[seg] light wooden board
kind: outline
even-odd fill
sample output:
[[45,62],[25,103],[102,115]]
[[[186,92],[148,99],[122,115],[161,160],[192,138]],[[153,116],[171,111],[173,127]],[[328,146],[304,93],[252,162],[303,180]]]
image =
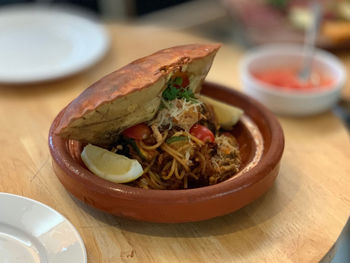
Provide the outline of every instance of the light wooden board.
[[[138,222],[116,217],[100,212],[81,203],[65,191],[53,172],[47,144],[47,136],[50,125],[57,113],[86,87],[104,75],[133,60],[162,48],[179,44],[208,41],[184,33],[163,31],[156,27],[137,27],[129,25],[108,25],[112,39],[111,50],[104,59],[92,68],[76,76],[46,84],[19,86],[0,85],[0,191],[23,195],[47,204],[67,217],[79,231],[85,243],[89,262],[113,263],[118,262],[314,262],[319,262],[335,243],[348,218],[350,210],[350,146],[349,135],[340,121],[330,112],[307,118],[279,118],[285,133],[286,145],[282,161],[280,174],[273,188],[261,198],[250,205],[236,212],[219,218],[197,223],[171,224],[157,224]],[[218,54],[207,79],[240,89],[238,63],[244,51],[232,44],[224,46]],[[342,54],[349,72],[350,69],[350,54]],[[349,93],[349,82],[344,93]]]

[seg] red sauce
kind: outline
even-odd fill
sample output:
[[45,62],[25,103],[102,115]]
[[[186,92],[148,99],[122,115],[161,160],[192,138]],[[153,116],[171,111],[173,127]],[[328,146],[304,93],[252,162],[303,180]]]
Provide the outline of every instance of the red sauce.
[[276,88],[281,89],[304,90],[302,91],[312,90],[316,88],[319,89],[326,89],[330,88],[334,81],[331,77],[316,72],[312,72],[309,80],[305,82],[298,80],[298,70],[289,68],[282,68],[280,69],[270,69],[253,73],[254,76],[261,81],[274,86]]

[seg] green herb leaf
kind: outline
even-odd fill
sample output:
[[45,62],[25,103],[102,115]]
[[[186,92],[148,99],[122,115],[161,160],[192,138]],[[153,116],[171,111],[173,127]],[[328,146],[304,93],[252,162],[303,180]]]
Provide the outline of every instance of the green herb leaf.
[[134,139],[123,136],[123,138],[122,139],[133,148],[133,149],[142,159],[146,159],[146,158],[142,153],[136,144],[135,140]]
[[195,103],[197,103],[198,102],[192,90],[191,90],[187,88],[182,88],[181,86],[184,80],[180,77],[176,77],[175,79],[169,81],[168,86],[163,92],[162,95],[163,98],[170,101],[176,99],[184,99],[187,101],[191,101]]
[[188,89],[183,89],[180,94],[181,98],[183,98],[187,100],[188,101],[197,102],[197,99],[196,99],[194,94],[192,90]]
[[176,77],[173,83],[179,86],[181,86],[183,82],[183,79],[180,77]]
[[162,97],[167,100],[173,100],[177,98],[178,96],[179,91],[176,87],[172,86],[168,86],[164,91],[163,90]]
[[181,141],[187,141],[190,139],[186,136],[173,136],[166,140],[166,143],[170,144],[174,142]]

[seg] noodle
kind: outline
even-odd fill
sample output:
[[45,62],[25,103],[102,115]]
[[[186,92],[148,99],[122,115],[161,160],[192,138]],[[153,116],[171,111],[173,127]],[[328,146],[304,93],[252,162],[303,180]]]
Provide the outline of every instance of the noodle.
[[194,136],[189,133],[186,133],[191,139],[192,140],[199,145],[202,146],[204,145],[204,142],[200,140]]
[[172,135],[175,136],[187,135],[187,132],[183,131],[180,131],[176,132]]
[[166,144],[162,144],[160,148],[164,148],[163,150],[169,154],[172,155],[174,155],[181,158],[182,156],[183,158],[183,155],[171,147]]
[[141,139],[140,144],[140,145],[143,149],[148,150],[153,150],[157,148],[163,143],[167,136],[168,132],[168,130],[166,130],[164,135],[156,144],[149,146],[151,145],[146,145]]
[[178,149],[178,153],[179,151],[180,153],[184,150],[186,150],[192,147],[191,146],[190,144],[185,144],[187,145],[184,145]]
[[163,176],[161,177],[165,180],[168,180],[173,174],[175,171],[177,164],[176,166],[176,161],[174,158],[172,162],[171,168],[167,176]]
[[182,179],[185,173],[185,170],[183,169],[180,175],[178,169],[178,168],[176,165],[175,173],[175,177],[180,180]]
[[206,164],[204,155],[200,152],[197,152],[197,154],[200,158],[201,168],[201,174],[204,174],[206,169]]
[[186,161],[185,159],[181,159],[181,154],[174,150],[170,147],[165,144],[164,143],[161,147],[161,149],[168,153],[170,155],[174,157],[184,168],[188,173],[190,170],[190,169],[186,163]]
[[164,164],[163,170],[162,168],[161,173],[165,172],[172,164],[172,162],[168,162],[165,166]]
[[151,167],[154,163],[156,159],[156,157],[154,157],[148,166],[144,169],[143,174],[147,174],[147,173],[150,169]]
[[[118,150],[129,150],[129,156],[134,159],[138,160],[143,168],[143,174],[136,180],[129,184],[147,189],[184,189],[214,184],[224,180],[238,172],[240,163],[240,156],[237,142],[233,136],[225,134],[220,135],[215,127],[219,127],[207,111],[199,117],[204,121],[205,129],[209,130],[209,127],[216,130],[216,134],[212,134],[215,139],[209,143],[203,141],[192,134],[188,130],[179,125],[181,119],[176,119],[176,123],[171,120],[166,120],[166,126],[158,126],[157,122],[153,122],[150,127],[152,137],[148,137],[143,140],[134,140],[138,149],[131,145],[127,149],[122,148],[117,145],[113,149],[118,152]],[[184,113],[182,108],[178,110],[182,112],[179,116],[184,118],[184,124],[190,117],[195,115],[194,112]],[[160,120],[161,122],[165,118],[165,114]],[[203,126],[202,122],[195,122]],[[124,147],[125,143],[119,144]]]
[[162,184],[162,183],[156,174],[155,174],[150,171],[149,172],[151,182],[155,185],[153,186],[157,186],[155,188],[161,189],[165,189],[166,187],[166,186]]
[[194,178],[194,179],[198,180],[200,178],[192,172],[191,172],[188,174]]
[[[155,137],[157,141],[158,142],[162,141],[162,136],[156,124],[152,124],[154,125],[151,125],[151,128]],[[164,137],[166,137],[165,135]]]

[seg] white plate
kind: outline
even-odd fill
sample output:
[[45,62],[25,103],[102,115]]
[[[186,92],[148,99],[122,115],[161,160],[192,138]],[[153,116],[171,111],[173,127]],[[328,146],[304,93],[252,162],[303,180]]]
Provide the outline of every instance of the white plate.
[[13,7],[1,8],[0,10],[0,82],[7,83],[24,83],[45,81],[68,76],[83,70],[95,63],[104,55],[108,48],[109,40],[107,33],[101,25],[89,17],[84,15],[80,12],[73,12],[72,10],[53,8],[47,8],[30,5],[21,5]]
[[85,247],[83,242],[78,232],[68,220],[56,211],[49,207],[37,201],[21,196],[5,193],[0,193],[0,263],[70,263],[86,263],[87,259]]

